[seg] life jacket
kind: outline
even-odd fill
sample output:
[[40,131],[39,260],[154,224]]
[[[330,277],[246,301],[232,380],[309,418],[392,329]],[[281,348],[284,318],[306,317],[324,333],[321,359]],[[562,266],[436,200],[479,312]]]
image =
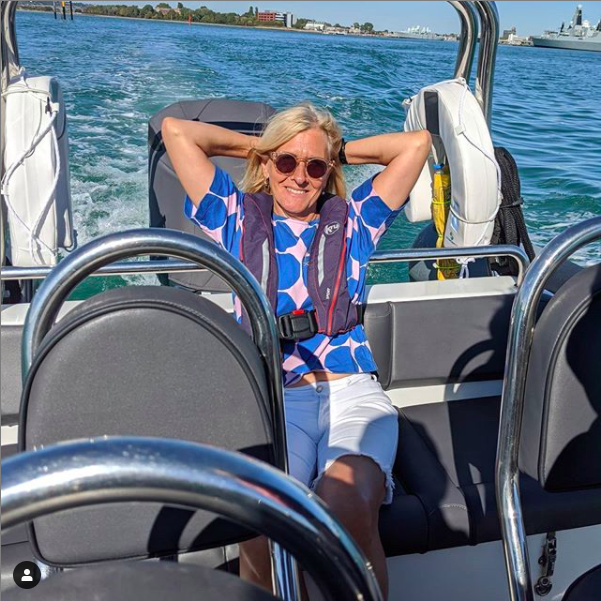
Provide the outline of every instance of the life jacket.
[[[320,220],[309,251],[307,288],[314,307],[313,311],[296,310],[285,315],[278,316],[279,337],[285,340],[300,340],[312,337],[317,333],[331,335],[348,331],[360,323],[362,315],[361,307],[352,303],[349,295],[346,273],[346,229],[349,207],[345,200],[335,195],[323,194],[318,205]],[[241,241],[241,260],[255,277],[265,292],[274,311],[277,307],[278,271],[272,222],[273,197],[265,193],[246,194],[243,198],[244,217]],[[248,318],[243,312],[242,323],[246,330],[251,331]]]

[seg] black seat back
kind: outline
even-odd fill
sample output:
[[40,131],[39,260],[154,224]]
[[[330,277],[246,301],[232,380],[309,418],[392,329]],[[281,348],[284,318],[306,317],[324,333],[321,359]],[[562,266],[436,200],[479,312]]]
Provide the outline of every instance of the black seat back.
[[[163,120],[169,116],[177,118],[214,124],[245,134],[259,135],[268,119],[276,110],[264,103],[220,99],[204,100],[177,102],[161,110],[150,119],[148,130],[149,160],[149,203],[151,227],[164,227],[195,234],[201,237],[206,237],[202,230],[184,216],[183,207],[185,193],[174,171],[162,141],[161,128]],[[175,273],[163,278],[190,289],[216,292],[229,290],[225,283],[216,275],[207,272]],[[212,161],[230,174],[234,181],[239,182],[243,176],[245,160],[222,157],[213,157]]]
[[585,269],[566,282],[549,303],[536,326],[528,371],[520,453],[520,465],[527,474],[538,480],[545,489],[551,491],[567,491],[601,486],[601,263]]
[[[243,452],[274,464],[269,387],[260,354],[248,335],[226,313],[211,302],[186,291],[163,287],[133,287],[108,291],[83,302],[48,333],[36,355],[24,387],[20,424],[20,450],[28,450],[65,440],[110,435],[156,436],[204,443]],[[29,533],[36,555],[46,563],[64,566],[121,558],[158,556],[226,544],[248,536],[247,532],[208,513],[168,508],[157,505],[117,505],[86,508],[33,521]]]

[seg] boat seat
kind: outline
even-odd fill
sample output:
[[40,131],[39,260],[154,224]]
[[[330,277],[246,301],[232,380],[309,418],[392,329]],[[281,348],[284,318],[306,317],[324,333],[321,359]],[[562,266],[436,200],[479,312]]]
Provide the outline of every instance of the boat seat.
[[[364,318],[364,326],[378,369],[379,380],[384,390],[458,382],[492,380],[502,379],[513,294],[503,294],[410,300],[368,304]],[[406,352],[409,344],[411,352]]]
[[[227,313],[209,301],[185,291],[168,287],[143,286],[110,290],[83,302],[49,331],[37,353],[24,387],[20,428],[20,450],[27,450],[61,441],[107,435],[153,436],[199,442],[245,453],[274,465],[275,456],[271,410],[272,398],[264,364],[252,340]],[[36,557],[51,565],[65,567],[119,559],[167,556],[229,544],[253,536],[249,531],[206,512],[195,512],[149,504],[132,511],[131,506],[119,505],[88,508],[33,521],[29,537]]]
[[244,581],[230,574],[196,566],[183,565],[170,562],[127,562],[97,567],[87,567],[61,573],[43,580],[35,587],[31,589],[14,588],[6,593],[6,600],[23,601],[35,600],[52,601],[79,601],[92,598],[96,601],[113,601],[117,599],[126,599],[130,601],[164,601],[175,596],[180,601],[199,601],[272,601],[277,598],[265,590]]
[[[601,264],[578,273],[551,299],[536,326],[527,380],[521,455],[521,499],[526,529],[529,534],[582,527],[601,523],[601,379],[597,376],[601,361]],[[390,556],[486,542],[501,538],[495,495],[495,463],[501,398],[490,397],[406,407],[399,411],[399,443],[394,475],[400,486],[391,505],[381,510],[381,531],[386,553]],[[416,498],[421,506],[421,515],[413,500],[406,497]]]
[[21,352],[22,326],[2,324],[0,332],[1,353],[0,358],[2,378],[0,379],[1,399],[1,425],[15,425],[18,421],[19,406],[22,389],[21,374]]
[[[173,168],[163,143],[161,129],[163,120],[168,117],[214,124],[246,135],[257,135],[261,133],[269,117],[275,113],[275,109],[266,103],[214,98],[199,100],[180,101],[167,106],[151,117],[148,124],[149,178],[149,210],[151,227],[168,228],[190,233],[205,239],[210,239],[201,229],[185,216],[182,208],[186,194]],[[208,272],[182,272],[158,276],[162,283],[180,286],[194,291],[217,292],[225,292],[231,289],[215,274]],[[246,165],[246,160],[228,157],[213,157],[209,159],[216,165],[228,172],[235,182],[239,183],[243,176]]]
[[594,601],[598,599],[601,589],[601,565],[588,571],[571,584],[562,598],[562,601]]
[[[495,462],[500,406],[500,397],[484,398],[413,406],[399,410],[399,446],[394,471],[397,488],[391,505],[383,507],[380,513],[380,531],[387,556],[427,552],[433,550],[500,540],[501,534],[495,499]],[[535,479],[522,474],[521,483],[521,496],[527,533],[533,534],[576,528],[601,523],[601,490],[553,493],[547,492]]]

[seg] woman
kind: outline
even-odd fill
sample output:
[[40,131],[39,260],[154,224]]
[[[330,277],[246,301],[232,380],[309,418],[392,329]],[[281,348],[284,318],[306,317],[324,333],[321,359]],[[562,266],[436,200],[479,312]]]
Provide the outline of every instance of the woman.
[[[161,131],[170,159],[187,194],[184,212],[218,243],[246,264],[255,275],[266,267],[254,265],[266,247],[276,270],[262,285],[275,287],[270,299],[281,323],[288,453],[291,475],[315,490],[345,526],[370,560],[385,597],[387,592],[386,562],[378,532],[379,507],[392,501],[392,468],[396,451],[398,429],[396,412],[373,374],[377,369],[362,326],[360,306],[364,303],[367,263],[382,235],[401,210],[427,158],[431,141],[428,132],[390,133],[343,143],[339,126],[329,113],[306,103],[274,114],[261,137],[248,136],[208,124],[165,118]],[[264,539],[256,539],[241,545],[241,576],[270,589],[270,564]],[[385,168],[356,189],[347,203],[342,164],[382,164]],[[226,173],[209,162],[212,155],[249,159],[240,191]],[[340,253],[327,251],[338,237]]]

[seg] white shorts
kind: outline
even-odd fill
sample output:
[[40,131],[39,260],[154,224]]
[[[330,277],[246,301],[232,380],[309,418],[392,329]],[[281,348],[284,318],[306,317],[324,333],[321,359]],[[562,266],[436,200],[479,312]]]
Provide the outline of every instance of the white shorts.
[[398,414],[377,380],[370,374],[361,373],[332,381],[322,381],[285,389],[285,404],[287,439],[290,474],[310,488],[314,488],[318,480],[334,461],[346,455],[358,455],[370,457],[381,469],[386,478],[386,489],[385,504],[391,503],[393,489],[392,470],[396,453],[398,437]]

